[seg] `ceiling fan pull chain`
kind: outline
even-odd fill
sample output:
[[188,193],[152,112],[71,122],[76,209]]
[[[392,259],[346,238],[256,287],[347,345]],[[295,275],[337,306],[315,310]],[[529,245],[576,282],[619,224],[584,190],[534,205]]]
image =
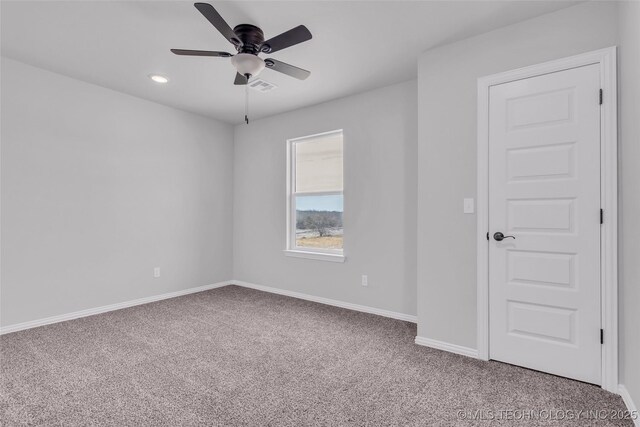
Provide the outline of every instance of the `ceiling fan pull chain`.
[[248,115],[249,111],[249,101],[248,82],[249,78],[247,75],[247,83],[245,86],[245,121],[248,126],[249,123]]

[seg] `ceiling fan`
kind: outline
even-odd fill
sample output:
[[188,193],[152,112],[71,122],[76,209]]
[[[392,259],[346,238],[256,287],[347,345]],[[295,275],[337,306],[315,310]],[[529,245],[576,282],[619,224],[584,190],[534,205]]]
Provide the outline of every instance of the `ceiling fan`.
[[265,67],[301,80],[305,79],[310,75],[309,71],[294,66],[271,58],[263,59],[258,56],[259,53],[273,53],[306,41],[312,38],[310,31],[305,26],[301,25],[265,41],[263,32],[259,27],[248,24],[240,24],[232,29],[211,4],[205,3],[195,3],[194,5],[202,14],[234,47],[238,53],[234,55],[227,52],[196,50],[170,49],[175,55],[201,56],[231,58],[231,61],[237,72],[234,84],[239,85],[247,85],[249,78],[258,75]]

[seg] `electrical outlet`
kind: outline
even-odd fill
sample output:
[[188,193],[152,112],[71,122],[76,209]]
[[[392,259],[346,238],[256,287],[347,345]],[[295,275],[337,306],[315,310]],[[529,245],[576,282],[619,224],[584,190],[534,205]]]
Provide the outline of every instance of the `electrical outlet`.
[[160,267],[156,267],[155,269],[154,267],[154,278],[159,278],[160,276]]
[[368,285],[368,276],[366,275],[362,275],[362,283],[361,281],[362,286],[367,287]]

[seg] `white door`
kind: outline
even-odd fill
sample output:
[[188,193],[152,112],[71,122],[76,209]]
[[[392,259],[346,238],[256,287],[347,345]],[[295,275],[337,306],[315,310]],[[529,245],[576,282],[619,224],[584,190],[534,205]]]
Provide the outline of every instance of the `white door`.
[[[597,384],[601,383],[600,242],[600,70],[595,64],[511,82],[491,87],[489,101],[489,270],[490,331],[489,354],[492,359]],[[509,237],[494,236],[498,231]]]

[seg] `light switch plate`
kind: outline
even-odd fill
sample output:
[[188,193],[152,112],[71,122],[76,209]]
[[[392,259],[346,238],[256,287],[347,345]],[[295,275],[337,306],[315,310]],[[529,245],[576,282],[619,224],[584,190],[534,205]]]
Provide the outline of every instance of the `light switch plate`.
[[472,214],[475,212],[474,199],[472,198],[465,198],[464,201],[464,213],[467,214]]

